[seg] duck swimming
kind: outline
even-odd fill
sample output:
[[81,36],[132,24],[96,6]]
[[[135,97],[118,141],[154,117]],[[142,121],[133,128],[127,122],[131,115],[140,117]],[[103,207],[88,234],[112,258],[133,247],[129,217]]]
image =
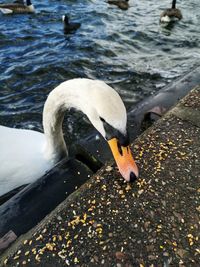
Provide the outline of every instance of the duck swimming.
[[26,4],[25,5],[24,1],[16,0],[15,2],[8,4],[0,4],[0,11],[4,14],[12,14],[29,13],[34,13],[35,11],[34,7],[30,0],[26,0]]
[[182,14],[180,10],[176,8],[176,0],[172,0],[172,7],[163,11],[160,16],[160,22],[163,23],[167,23],[182,19]]
[[127,10],[129,7],[128,1],[130,0],[108,0],[108,4],[116,5],[117,6],[121,9],[123,10]]
[[65,34],[70,33],[77,30],[81,25],[80,23],[74,23],[76,22],[69,23],[69,19],[67,15],[63,15],[62,18],[64,25],[64,32]]
[[62,124],[66,110],[73,108],[82,112],[87,116],[91,123],[99,132],[108,143],[110,147],[120,172],[126,181],[134,181],[138,176],[138,169],[133,159],[129,145],[128,133],[126,128],[127,120],[127,115],[126,110],[121,98],[115,90],[102,81],[83,78],[76,78],[62,83],[51,91],[45,103],[43,113],[43,125],[44,133],[31,130],[19,129],[0,126],[0,160],[1,164],[0,171],[0,196],[24,184],[32,183],[51,169],[62,159],[68,156],[68,151],[63,137]]

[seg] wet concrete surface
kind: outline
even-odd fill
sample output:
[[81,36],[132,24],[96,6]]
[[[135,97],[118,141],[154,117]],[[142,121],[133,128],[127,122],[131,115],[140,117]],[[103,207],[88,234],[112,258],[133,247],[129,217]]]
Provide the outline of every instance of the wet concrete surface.
[[200,262],[199,221],[200,203],[199,198],[200,166],[199,162],[200,154],[200,128],[198,123],[200,111],[200,87],[196,87],[187,97],[180,101],[178,105],[139,137],[133,144],[132,149],[140,170],[140,179],[135,183],[131,184],[124,182],[112,160],[86,183],[71,195],[63,202],[35,228],[20,238],[11,248],[6,251],[2,257],[0,266],[39,266],[43,267],[82,266],[88,266],[147,267],[164,267],[171,266],[186,267],[190,266],[198,267]]

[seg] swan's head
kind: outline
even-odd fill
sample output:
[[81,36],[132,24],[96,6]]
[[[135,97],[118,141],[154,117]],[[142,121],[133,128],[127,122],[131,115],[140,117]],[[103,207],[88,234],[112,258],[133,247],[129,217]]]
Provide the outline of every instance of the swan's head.
[[118,93],[113,89],[111,87],[100,81],[96,81],[95,89],[91,90],[88,106],[93,107],[86,112],[91,122],[94,126],[101,134],[105,138],[109,145],[111,149],[114,158],[121,174],[125,179],[127,181],[134,181],[138,176],[138,169],[136,164],[133,158],[129,145],[129,139],[127,131],[127,115],[125,107],[123,102]]
[[[60,154],[60,147],[64,147],[61,152],[66,151],[66,147],[63,144],[64,142],[61,129],[65,111],[72,107],[83,112],[88,118],[93,125],[105,139],[108,143],[111,149],[120,172],[126,181],[134,181],[138,176],[138,169],[133,159],[129,145],[129,140],[126,127],[127,125],[127,115],[125,107],[122,100],[117,92],[112,88],[102,81],[83,78],[76,78],[62,83],[50,93],[44,107],[43,118],[44,132],[49,141],[48,144],[50,148],[51,154],[59,149],[57,159]],[[57,130],[55,134],[55,129]]]

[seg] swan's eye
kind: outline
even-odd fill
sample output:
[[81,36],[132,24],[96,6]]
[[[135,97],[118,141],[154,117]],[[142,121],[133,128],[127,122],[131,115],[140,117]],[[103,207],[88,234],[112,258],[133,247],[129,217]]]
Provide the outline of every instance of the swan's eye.
[[105,122],[105,121],[101,116],[100,119],[104,124]]
[[126,147],[130,144],[129,137],[129,136],[127,133],[126,136],[122,135],[120,135],[118,136],[120,144],[122,145],[120,146]]
[[120,131],[116,129],[105,120],[104,118],[100,117],[98,118],[102,121],[104,129],[105,129],[106,137],[105,135],[106,140],[111,140],[112,138],[116,138],[118,141],[118,149],[120,154],[122,155],[123,152],[122,151],[121,147],[127,147],[129,144],[129,138],[128,134],[125,135],[120,132]]

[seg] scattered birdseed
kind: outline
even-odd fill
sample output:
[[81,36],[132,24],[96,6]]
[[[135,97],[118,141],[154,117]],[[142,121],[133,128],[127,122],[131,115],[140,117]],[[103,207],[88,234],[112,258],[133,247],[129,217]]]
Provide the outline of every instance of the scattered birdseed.
[[42,231],[43,235],[44,234],[48,231],[47,230],[45,227]]
[[63,251],[59,251],[61,252],[58,252],[58,256],[63,259],[67,258],[65,257],[67,256],[63,255]]
[[112,171],[113,169],[113,167],[109,166],[107,166],[105,170],[108,172]]
[[8,261],[8,259],[7,257],[4,261],[4,265],[7,265]]
[[123,190],[119,190],[119,194],[122,195],[124,193]]
[[17,253],[17,255],[20,255],[21,254],[21,250],[18,250]]
[[40,258],[41,259],[38,253],[35,257],[36,261],[40,262]]
[[74,263],[79,263],[79,261],[77,257],[74,258]]
[[53,243],[48,243],[47,242],[46,247],[48,250],[53,251],[54,246]]
[[33,248],[32,251],[33,254],[36,254],[36,248]]
[[30,251],[26,251],[25,253],[25,257],[26,256],[30,254]]
[[36,239],[36,241],[43,239],[43,236],[40,234]]

